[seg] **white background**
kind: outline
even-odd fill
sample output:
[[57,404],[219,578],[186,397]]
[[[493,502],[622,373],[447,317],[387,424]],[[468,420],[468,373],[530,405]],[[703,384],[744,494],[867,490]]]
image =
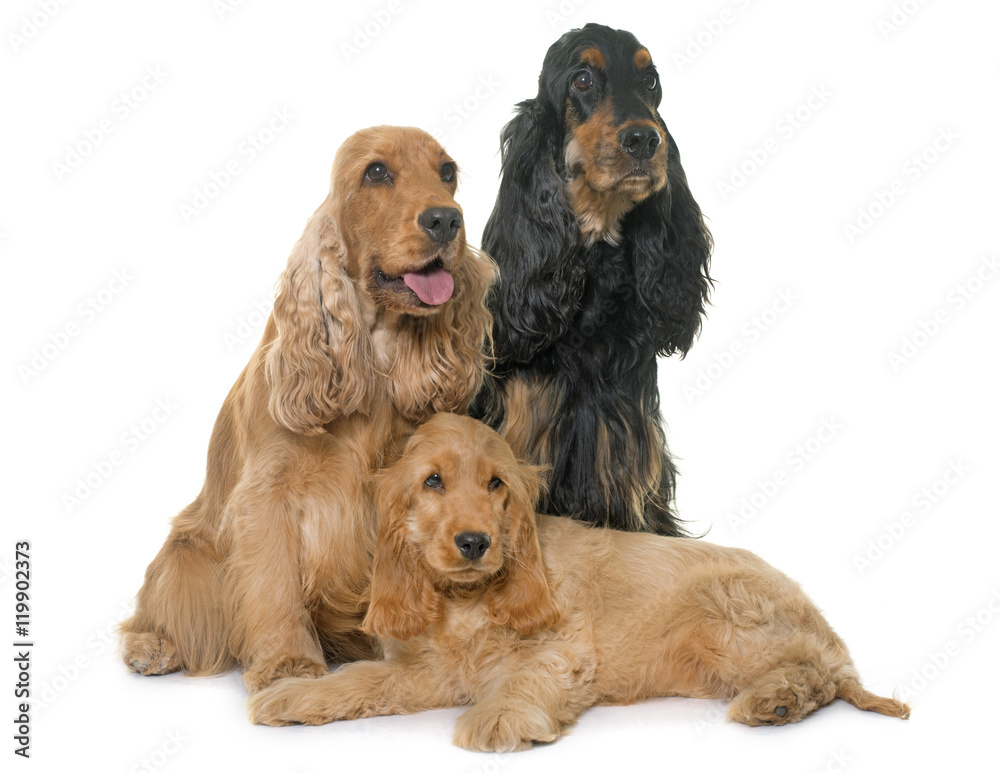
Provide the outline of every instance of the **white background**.
[[[0,13],[1,176],[0,269],[3,273],[5,506],[0,551],[3,615],[13,617],[14,540],[32,541],[32,758],[16,769],[121,771],[530,770],[678,769],[775,771],[947,769],[994,752],[990,695],[997,689],[1000,583],[997,555],[997,332],[1000,277],[983,262],[998,258],[998,6],[989,2],[631,2],[471,3],[419,0],[343,4],[246,1],[228,12],[220,2],[51,4],[15,0]],[[493,758],[449,745],[457,709],[308,728],[271,729],[248,724],[240,676],[139,678],[117,661],[107,633],[125,612],[173,517],[201,488],[209,430],[223,399],[257,343],[275,282],[306,219],[325,196],[333,153],[347,135],[372,123],[410,124],[438,132],[462,169],[460,192],[470,240],[477,245],[497,191],[498,134],[516,101],[533,96],[545,49],[563,32],[592,20],[631,30],[652,52],[665,88],[661,109],[717,243],[711,271],[718,281],[702,336],[686,359],[660,363],[661,402],[680,467],[679,508],[709,540],[752,548],[802,582],[849,644],[868,687],[885,694],[904,687],[917,694],[908,724],[835,703],[797,726],[756,730],[723,722],[724,703],[674,699],[589,711],[566,739],[522,754]],[[3,756],[11,759],[15,700],[10,686],[2,688]],[[215,189],[211,178],[235,159],[240,172]],[[275,110],[291,116],[277,134],[265,132]],[[263,148],[251,159],[240,145],[255,134]],[[88,154],[78,150],[89,134],[103,137]],[[2,684],[15,679],[10,649]],[[201,190],[203,211],[184,218]]]

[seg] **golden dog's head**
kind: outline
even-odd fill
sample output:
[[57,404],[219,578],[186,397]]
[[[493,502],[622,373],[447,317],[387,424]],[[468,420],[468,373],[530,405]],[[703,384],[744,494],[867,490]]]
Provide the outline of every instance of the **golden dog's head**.
[[451,414],[436,414],[413,434],[400,460],[377,475],[374,501],[381,521],[374,563],[370,607],[364,623],[368,632],[402,640],[417,635],[428,623],[440,618],[443,594],[452,590],[482,592],[492,620],[526,634],[551,625],[556,617],[537,536],[535,506],[541,484],[537,468],[519,462],[498,434],[479,421]]
[[484,299],[496,271],[494,263],[467,246],[462,211],[454,199],[458,172],[455,162],[430,135],[416,128],[380,126],[359,131],[345,141],[335,156],[329,195],[308,222],[280,280],[273,313],[276,335],[267,352],[266,366],[272,415],[278,423],[300,434],[319,434],[335,418],[358,411],[369,411],[371,401],[387,390],[397,410],[411,420],[421,420],[434,411],[464,411],[481,384],[485,361],[481,350],[492,324]]
[[467,253],[462,211],[454,198],[458,180],[457,164],[431,136],[419,129],[396,127],[375,127],[355,133],[344,143],[336,154],[332,175],[331,211],[336,212],[348,275],[363,285],[376,304],[405,313],[418,315],[433,314],[453,297],[454,277]]

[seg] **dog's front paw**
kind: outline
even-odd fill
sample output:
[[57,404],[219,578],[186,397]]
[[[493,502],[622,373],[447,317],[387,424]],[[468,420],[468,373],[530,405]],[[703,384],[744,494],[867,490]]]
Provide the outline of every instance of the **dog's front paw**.
[[480,704],[463,713],[457,721],[453,740],[457,746],[471,750],[497,752],[523,751],[531,748],[533,742],[552,742],[562,734],[560,724],[540,708],[535,706],[517,707]]
[[323,724],[309,707],[308,702],[303,700],[309,694],[307,685],[314,684],[313,679],[292,677],[284,679],[251,695],[247,704],[247,713],[251,723],[275,726],[281,726],[299,724]]
[[245,671],[243,678],[248,691],[253,694],[281,680],[291,677],[300,677],[314,679],[330,673],[326,664],[309,658],[287,657],[254,664]]
[[181,669],[182,665],[175,648],[171,642],[153,633],[136,633],[130,632],[124,634],[122,644],[122,659],[128,667],[145,676],[167,674]]

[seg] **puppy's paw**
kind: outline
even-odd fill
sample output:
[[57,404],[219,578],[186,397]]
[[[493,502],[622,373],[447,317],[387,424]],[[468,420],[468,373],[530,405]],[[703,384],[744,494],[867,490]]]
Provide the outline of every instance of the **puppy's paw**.
[[752,726],[771,725],[781,725],[800,721],[803,717],[798,697],[790,691],[782,690],[775,694],[745,699],[734,704],[729,710],[729,719]]
[[314,679],[330,673],[326,664],[309,658],[299,657],[287,657],[274,660],[269,660],[254,664],[245,671],[243,678],[248,691],[253,694],[281,680],[291,677],[299,677]]
[[131,669],[144,676],[165,674],[180,670],[182,666],[173,643],[151,632],[139,633],[128,632],[123,635],[122,644],[122,660]]
[[809,714],[834,700],[835,688],[826,671],[820,671],[801,666],[795,666],[776,669],[768,674],[756,684],[744,690],[736,696],[728,711],[728,719],[752,726],[789,724],[800,721]]
[[522,751],[531,748],[533,742],[553,742],[563,733],[559,723],[539,707],[531,706],[519,707],[491,705],[485,702],[471,708],[461,715],[457,721],[453,741],[459,747],[477,751],[501,752]]
[[251,695],[248,700],[247,709],[248,717],[252,723],[274,726],[282,726],[299,724],[318,725],[332,721],[333,717],[323,710],[315,699],[315,691],[310,689],[316,686],[315,680],[310,678],[290,677],[277,682]]

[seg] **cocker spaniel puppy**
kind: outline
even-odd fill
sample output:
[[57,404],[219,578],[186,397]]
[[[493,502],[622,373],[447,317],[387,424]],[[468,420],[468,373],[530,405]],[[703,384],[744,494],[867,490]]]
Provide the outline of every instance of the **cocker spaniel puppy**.
[[483,301],[496,268],[466,244],[461,208],[456,203],[457,165],[429,134],[414,128],[376,127],[353,134],[336,153],[328,197],[309,220],[288,261],[262,341],[224,403],[210,439],[206,483],[195,501],[176,517],[166,542],[147,570],[133,617],[122,625],[124,663],[144,675],[181,670],[198,675],[218,673],[240,663],[251,693],[284,676],[317,676],[328,673],[326,661],[377,657],[378,644],[360,630],[367,600],[377,521],[371,498],[372,473],[394,459],[416,426],[436,411],[465,411],[481,384],[484,371],[483,347],[491,321]]
[[483,235],[483,248],[500,265],[501,279],[491,296],[497,380],[475,403],[471,412],[497,428],[521,458],[551,466],[551,479],[539,509],[553,515],[570,515],[620,529],[678,535],[683,533],[673,510],[675,466],[667,451],[659,406],[656,356],[687,352],[698,332],[711,281],[707,274],[712,242],[688,185],[676,144],[657,110],[663,91],[649,51],[630,33],[590,23],[561,37],[546,53],[537,97],[519,103],[516,116],[501,133],[502,180],[494,210]]
[[539,485],[538,469],[518,462],[505,442],[491,429],[467,417],[439,413],[415,432],[400,461],[377,475],[375,500],[381,519],[365,628],[383,638],[385,661],[352,663],[318,680],[287,679],[250,698],[249,718],[261,724],[319,724],[336,720],[471,704],[458,721],[453,740],[462,748],[511,752],[556,739],[591,705],[629,703],[653,696],[684,696],[731,700],[728,718],[751,725],[792,723],[839,697],[860,708],[906,719],[908,706],[864,690],[845,646],[797,584],[750,552],[690,540],[596,528],[567,518],[534,515]]

